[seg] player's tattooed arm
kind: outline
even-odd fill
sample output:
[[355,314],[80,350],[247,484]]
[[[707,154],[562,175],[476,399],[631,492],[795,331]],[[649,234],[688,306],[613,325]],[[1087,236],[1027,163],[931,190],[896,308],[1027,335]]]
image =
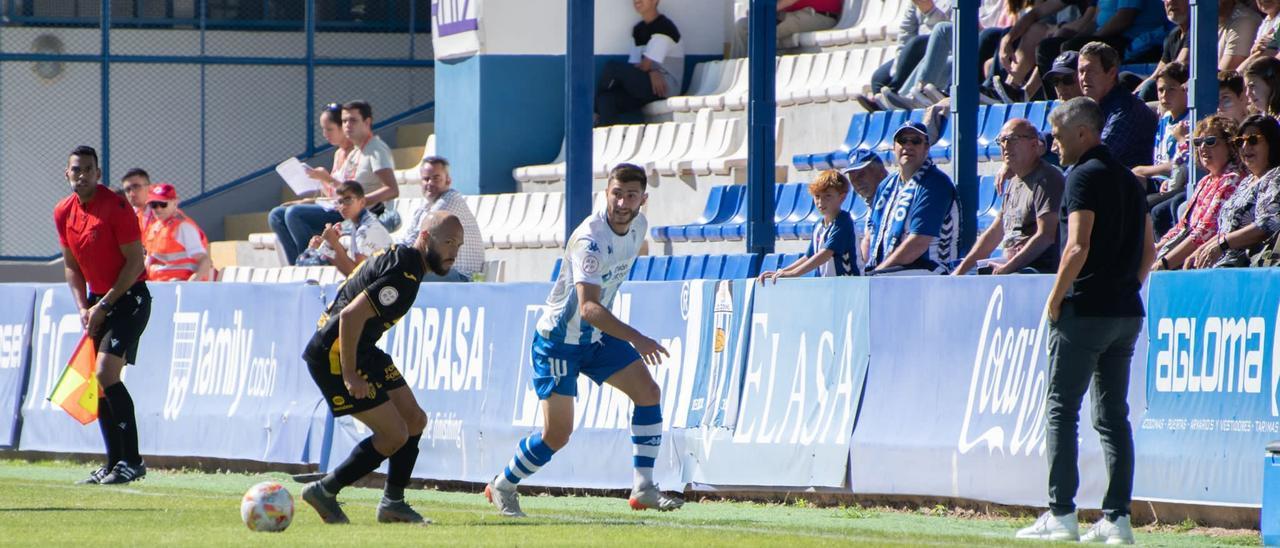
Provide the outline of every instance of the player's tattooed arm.
[[339,344],[340,364],[343,380],[350,394],[357,399],[368,397],[369,389],[368,382],[360,376],[356,368],[357,360],[357,347],[366,322],[377,314],[366,294],[362,292],[355,297],[339,314]]
[[659,364],[662,356],[669,356],[668,351],[656,341],[646,336],[614,316],[611,311],[600,303],[601,287],[597,285],[585,283],[577,283],[576,288],[579,299],[579,310],[580,316],[594,327],[609,335],[628,342],[634,346],[646,364],[655,366]]

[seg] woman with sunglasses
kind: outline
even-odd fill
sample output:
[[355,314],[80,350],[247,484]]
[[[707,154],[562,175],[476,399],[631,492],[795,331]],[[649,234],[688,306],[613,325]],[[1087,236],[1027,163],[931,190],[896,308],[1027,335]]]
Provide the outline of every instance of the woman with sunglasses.
[[299,255],[307,248],[312,236],[320,234],[326,225],[341,223],[344,218],[333,205],[335,189],[340,182],[333,175],[347,160],[355,145],[342,130],[342,106],[338,102],[326,105],[320,116],[320,125],[326,141],[335,148],[332,171],[321,168],[312,168],[307,171],[309,176],[320,181],[322,185],[322,196],[305,198],[284,203],[270,211],[269,223],[276,236],[289,264],[294,266]]
[[1218,232],[1198,248],[1184,263],[1184,268],[1199,268],[1241,266],[1247,266],[1250,250],[1280,230],[1280,123],[1267,116],[1255,115],[1248,117],[1241,126],[1240,136],[1233,140],[1249,175],[1237,186],[1236,191],[1222,204],[1218,216]]
[[1237,152],[1229,142],[1237,135],[1237,124],[1229,118],[1217,114],[1201,120],[1197,125],[1195,135],[1190,143],[1197,148],[1199,162],[1209,173],[1199,181],[1195,188],[1195,195],[1185,215],[1156,244],[1157,258],[1152,270],[1173,270],[1181,268],[1188,257],[1208,240],[1217,234],[1217,218],[1222,205],[1235,191],[1245,169],[1239,163]]

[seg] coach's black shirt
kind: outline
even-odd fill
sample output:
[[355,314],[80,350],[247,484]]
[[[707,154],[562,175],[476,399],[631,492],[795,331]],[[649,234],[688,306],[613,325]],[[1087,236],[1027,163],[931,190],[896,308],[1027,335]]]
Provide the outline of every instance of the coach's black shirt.
[[357,350],[360,354],[375,348],[376,341],[413,307],[426,267],[423,256],[416,248],[399,245],[393,246],[379,251],[359,264],[338,290],[336,298],[319,320],[316,332],[307,346],[304,355],[306,359],[327,360],[330,352],[335,351],[335,342],[339,337],[339,313],[360,294],[365,294],[375,312],[375,316],[367,321],[361,334]]
[[1145,190],[1133,174],[1113,157],[1105,145],[1099,145],[1084,153],[1067,175],[1060,216],[1061,242],[1067,242],[1068,219],[1071,212],[1086,210],[1093,212],[1094,217],[1086,262],[1065,298],[1075,306],[1076,315],[1083,316],[1131,317],[1144,315],[1139,271],[1143,253],[1145,221],[1148,213],[1145,197]]

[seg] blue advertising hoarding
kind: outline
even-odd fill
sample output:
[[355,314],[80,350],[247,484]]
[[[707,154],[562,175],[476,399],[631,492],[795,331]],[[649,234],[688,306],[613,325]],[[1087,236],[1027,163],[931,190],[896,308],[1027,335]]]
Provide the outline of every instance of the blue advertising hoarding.
[[0,313],[0,447],[12,447],[16,440],[19,411],[29,356],[31,333],[32,305],[35,293],[31,286],[8,284],[0,284]]

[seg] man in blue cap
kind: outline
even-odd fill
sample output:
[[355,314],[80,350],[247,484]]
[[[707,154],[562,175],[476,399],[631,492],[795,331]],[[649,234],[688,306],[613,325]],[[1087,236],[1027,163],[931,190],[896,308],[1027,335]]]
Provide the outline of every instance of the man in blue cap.
[[856,149],[848,155],[848,165],[843,172],[850,182],[853,189],[864,201],[868,207],[873,206],[877,189],[880,183],[888,177],[888,172],[880,156],[868,149]]
[[930,137],[926,126],[918,122],[906,122],[894,132],[894,156],[898,169],[879,185],[868,221],[863,242],[863,255],[866,259],[865,270],[870,275],[897,273],[949,273],[951,262],[958,258],[959,216],[957,192],[949,177],[929,160]]

